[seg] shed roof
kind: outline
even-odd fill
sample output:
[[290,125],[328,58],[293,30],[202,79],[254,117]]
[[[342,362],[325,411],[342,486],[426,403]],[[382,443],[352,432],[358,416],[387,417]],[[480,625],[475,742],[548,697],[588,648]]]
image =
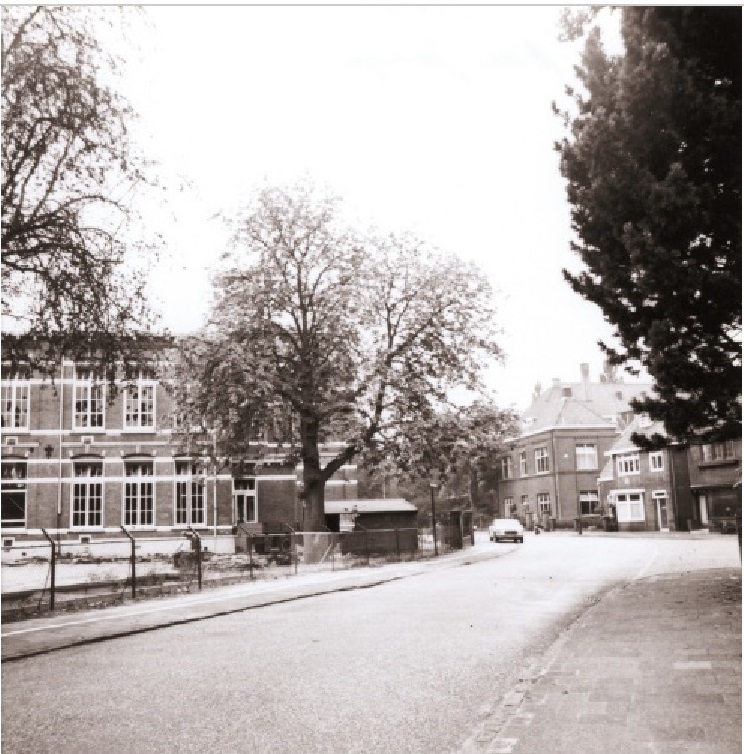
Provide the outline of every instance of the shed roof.
[[416,506],[402,498],[385,498],[383,499],[330,500],[325,501],[325,514],[360,513],[401,512],[417,512]]

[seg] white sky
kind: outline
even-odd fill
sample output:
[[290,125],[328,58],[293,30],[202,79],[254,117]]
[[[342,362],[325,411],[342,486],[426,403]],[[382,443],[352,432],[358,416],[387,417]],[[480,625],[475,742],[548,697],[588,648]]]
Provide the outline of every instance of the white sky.
[[578,61],[578,48],[557,42],[558,6],[344,7],[159,6],[147,8],[153,38],[141,40],[141,59],[130,61],[129,93],[166,183],[182,175],[190,184],[173,198],[169,216],[153,207],[150,219],[163,232],[168,250],[152,277],[165,325],[180,333],[202,324],[210,293],[208,270],[224,247],[225,231],[212,215],[239,204],[247,191],[266,181],[283,182],[305,175],[339,193],[360,217],[381,226],[415,231],[443,248],[478,262],[498,291],[507,363],[488,376],[500,405],[526,408],[536,381],[548,386],[552,377],[577,382],[580,362],[588,362],[594,379],[603,365],[596,340],[611,335],[598,309],[572,292],[561,276],[562,267],[580,267],[569,249],[569,210],[553,144],[562,134],[561,122],[551,111],[551,101],[562,100],[564,85],[573,81],[572,65]]

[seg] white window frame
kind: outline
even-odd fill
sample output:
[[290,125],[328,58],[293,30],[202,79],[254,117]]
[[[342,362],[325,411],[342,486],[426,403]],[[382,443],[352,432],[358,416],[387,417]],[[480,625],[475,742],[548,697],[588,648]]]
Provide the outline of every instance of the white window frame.
[[[191,459],[175,459],[174,505],[174,525],[179,526],[187,526],[202,527],[206,526],[206,514],[205,475],[199,475],[195,462]],[[188,470],[184,471],[185,464],[188,464]]]
[[648,453],[649,461],[649,470],[655,473],[664,471],[664,455],[663,451],[653,451]]
[[615,505],[617,519],[618,523],[645,522],[645,508],[642,491],[628,492],[616,492],[613,501]]
[[508,496],[503,499],[503,507],[505,515],[511,515],[514,509],[514,500],[513,496]]
[[[74,431],[99,432],[105,431],[106,418],[105,414],[106,408],[106,391],[104,382],[94,377],[92,371],[82,367],[76,367],[72,393],[72,426]],[[78,404],[85,404],[85,410],[78,410]],[[100,408],[94,411],[94,400]],[[86,419],[80,422],[78,417]],[[95,418],[99,423],[93,423]]]
[[502,457],[501,461],[502,479],[513,479],[513,465],[511,456],[507,456],[503,458]]
[[[597,513],[600,506],[600,499],[598,490],[581,490],[579,493],[579,508],[582,515],[591,515]],[[589,503],[589,509],[586,513],[584,509],[584,503]]]
[[527,495],[522,495],[520,501],[523,508],[525,511],[529,506],[529,496]]
[[576,443],[575,449],[576,467],[576,471],[591,470],[596,470],[598,467],[598,462],[597,447],[596,443],[585,443]]
[[548,451],[545,445],[534,450],[535,464],[535,474],[546,474],[550,472],[550,463]]
[[[155,528],[156,510],[154,463],[150,458],[146,460],[126,460],[124,464],[124,483],[122,487],[122,517],[123,525],[132,528]],[[150,467],[151,473],[143,474],[141,468],[146,465]],[[140,467],[135,475],[127,473],[134,466]],[[148,521],[143,521],[144,513],[148,514]]]
[[[123,410],[123,431],[128,432],[156,432],[157,400],[157,381],[150,378],[139,377],[126,383],[124,391]],[[142,391],[150,388],[152,392],[151,403],[152,407],[150,411],[143,411],[143,405],[147,402],[147,398],[142,396]],[[150,423],[145,422],[148,416],[150,419]]]
[[[1,410],[0,414],[1,418],[0,423],[3,429],[8,430],[22,429],[29,430],[30,404],[31,393],[29,380],[12,378],[3,380],[0,384],[0,392],[6,394],[0,396]],[[17,422],[19,409],[23,423]],[[11,419],[10,423],[5,423],[7,418]],[[6,402],[10,403],[6,411]],[[22,391],[26,395],[19,395]]]
[[550,497],[549,493],[537,493],[537,512],[540,514],[547,513],[549,516],[552,512],[551,507]]
[[[233,515],[236,522],[238,521],[238,497],[244,496],[246,504],[246,517],[243,523],[258,523],[257,477],[244,477],[237,479],[233,479]],[[249,518],[247,514],[248,510],[248,501],[252,499],[253,517]],[[243,487],[244,483],[247,487]]]
[[[94,460],[90,461],[73,461],[73,478],[70,487],[70,529],[101,529],[104,525],[104,507],[103,460]],[[96,474],[90,472],[97,468],[100,473]],[[82,524],[79,520],[82,515]]]
[[23,497],[23,519],[7,519],[0,522],[2,526],[15,530],[23,530],[27,528],[28,512],[27,480],[28,468],[27,464],[23,459],[15,458],[3,460],[2,467],[14,466],[23,467],[25,476],[10,476],[1,480],[0,485],[0,496],[3,493],[22,493]]
[[640,474],[640,455],[638,451],[620,454],[616,455],[616,467],[618,476],[627,476]]
[[527,457],[527,451],[520,451],[519,456],[519,469],[520,477],[524,477],[528,476]]

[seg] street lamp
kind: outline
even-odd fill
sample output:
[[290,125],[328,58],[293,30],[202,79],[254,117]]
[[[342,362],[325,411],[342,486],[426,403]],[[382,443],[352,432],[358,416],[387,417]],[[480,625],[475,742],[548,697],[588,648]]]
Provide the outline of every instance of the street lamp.
[[435,491],[437,488],[437,483],[430,483],[431,497],[432,521],[432,525],[434,548],[434,552],[435,556],[438,556],[437,536],[436,531],[436,520],[435,497]]

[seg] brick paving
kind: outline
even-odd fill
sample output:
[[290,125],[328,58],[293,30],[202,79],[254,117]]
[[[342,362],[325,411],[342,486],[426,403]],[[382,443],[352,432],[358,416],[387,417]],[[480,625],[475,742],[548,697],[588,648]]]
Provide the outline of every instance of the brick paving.
[[482,717],[477,728],[457,754],[669,754],[736,754],[742,751],[741,722],[741,568],[718,568],[647,576],[607,594],[578,619],[541,659],[523,673],[519,683]]

